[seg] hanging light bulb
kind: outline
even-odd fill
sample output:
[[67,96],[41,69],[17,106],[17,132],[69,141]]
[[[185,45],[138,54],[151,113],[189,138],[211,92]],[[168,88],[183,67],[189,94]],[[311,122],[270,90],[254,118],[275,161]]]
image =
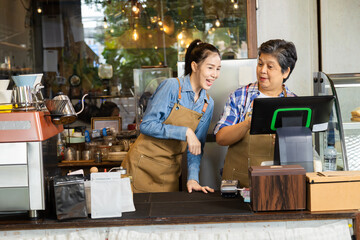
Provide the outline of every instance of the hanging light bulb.
[[136,41],[138,40],[138,36],[139,37],[137,32],[136,29],[134,29],[133,34],[133,40]]
[[177,38],[180,40],[184,37],[183,36],[182,32],[178,34]]
[[132,8],[132,10],[135,14],[139,13],[139,9],[135,4]]
[[103,24],[104,29],[107,29],[108,27],[108,25],[106,17],[104,17],[104,26]]
[[39,7],[38,6],[37,11],[40,15],[42,13],[42,9],[43,8]]
[[234,9],[238,9],[239,8],[238,3],[234,3]]
[[163,23],[160,19],[158,22],[159,27],[160,26],[164,25],[163,24]]
[[215,26],[218,27],[220,27],[221,24],[219,19],[217,18],[215,22]]

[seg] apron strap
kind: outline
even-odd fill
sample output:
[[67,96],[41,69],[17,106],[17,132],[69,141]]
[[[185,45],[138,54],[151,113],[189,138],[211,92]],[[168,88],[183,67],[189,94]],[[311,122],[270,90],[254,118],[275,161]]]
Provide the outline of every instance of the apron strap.
[[208,106],[208,102],[206,101],[210,98],[209,97],[208,93],[206,93],[207,98],[208,99],[204,99],[204,105],[202,110],[202,114],[204,114],[205,113]]
[[285,97],[287,97],[287,94],[284,83],[282,86],[282,88],[284,96]]
[[[207,100],[205,98],[204,100],[205,102],[202,110],[202,114],[203,114],[205,113],[208,106],[208,102],[207,101],[209,98],[208,92],[207,94],[206,92]],[[179,78],[177,78],[179,85],[178,100],[178,104],[181,98],[181,86]]]
[[179,104],[179,100],[181,99],[181,86],[179,78],[177,78],[179,85],[178,99],[178,102]]

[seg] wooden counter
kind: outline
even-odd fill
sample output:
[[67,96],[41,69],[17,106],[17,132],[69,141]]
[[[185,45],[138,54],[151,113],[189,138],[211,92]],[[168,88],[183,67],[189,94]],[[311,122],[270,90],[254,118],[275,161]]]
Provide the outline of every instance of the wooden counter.
[[56,220],[55,216],[51,217],[49,213],[44,213],[43,216],[36,220],[29,220],[26,214],[1,215],[0,220],[0,231],[20,230],[77,228],[117,227],[121,226],[177,224],[218,223],[251,222],[274,221],[290,221],[313,220],[348,219],[353,219],[354,225],[354,232],[356,239],[360,239],[360,227],[359,229],[360,216],[359,211],[348,211],[320,212],[312,213],[308,211],[287,211],[265,212],[253,212],[249,204],[243,202],[241,197],[233,198],[222,198],[219,192],[206,194],[195,192],[190,194],[186,192],[176,192],[172,193],[156,193],[134,194],[134,200],[136,211],[129,213],[123,213],[122,218],[91,219],[91,218],[60,221]]

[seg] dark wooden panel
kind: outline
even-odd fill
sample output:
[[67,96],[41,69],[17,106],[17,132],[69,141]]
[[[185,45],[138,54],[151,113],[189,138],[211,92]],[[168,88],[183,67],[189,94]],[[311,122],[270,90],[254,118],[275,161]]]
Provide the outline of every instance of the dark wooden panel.
[[[160,198],[169,202],[149,202],[150,194],[134,194],[134,199],[136,212],[130,213],[126,213],[120,218],[90,219],[92,218],[60,221],[46,216],[42,216],[36,220],[28,220],[27,213],[19,214],[0,214],[0,231],[21,230],[80,228],[109,227],[114,227],[136,225],[192,224],[203,223],[223,223],[265,221],[289,221],[312,220],[343,219],[353,219],[357,221],[354,228],[356,236],[359,236],[359,227],[360,215],[359,211],[352,211],[348,210],[344,211],[317,212],[301,211],[282,211],[260,212],[254,213],[250,211],[246,213],[241,212],[243,207],[242,204],[249,206],[248,204],[241,202],[241,198],[224,199],[220,195],[214,194],[204,194],[198,193],[196,195],[184,193],[163,193],[166,195],[173,195],[185,200],[181,206],[172,196],[165,196],[161,194],[153,194]],[[184,213],[190,209],[194,209],[194,202],[197,207],[188,215]],[[160,209],[168,211],[161,215]],[[171,208],[166,210],[165,206]],[[186,196],[194,200],[187,199]],[[210,202],[211,197],[214,201]],[[216,211],[212,208],[217,207]]]
[[133,194],[133,200],[135,204],[138,203],[146,203],[150,202],[150,195],[151,197],[150,193],[135,193],[137,194]]
[[209,215],[207,214],[216,215],[221,215],[219,216],[228,215],[249,214],[253,214],[248,204],[244,204],[241,198],[237,198],[232,201],[215,201],[193,202],[180,202],[170,203],[172,202],[164,203],[152,203],[150,217],[173,217],[194,216]]
[[282,175],[280,176],[259,176],[252,179],[251,197],[252,201],[252,206],[254,211],[264,211],[287,210],[301,210],[305,209],[306,205],[305,196],[305,175]]
[[306,189],[305,170],[300,166],[293,168],[290,166],[282,166],[281,168],[261,167],[257,166],[249,169],[251,195],[251,204],[254,211],[266,211],[289,210],[304,210],[306,207]]
[[207,201],[234,201],[230,198],[223,198],[220,193],[221,192],[215,191],[217,192],[205,194],[202,192],[194,192],[190,193],[186,192],[172,192],[171,194],[167,193],[151,193],[151,199],[150,201],[154,203],[155,202],[193,202],[202,201],[200,202]]

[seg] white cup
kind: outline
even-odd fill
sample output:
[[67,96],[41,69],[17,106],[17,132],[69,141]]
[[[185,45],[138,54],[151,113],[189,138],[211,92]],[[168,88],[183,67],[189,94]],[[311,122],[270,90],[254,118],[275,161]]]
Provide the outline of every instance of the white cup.
[[12,90],[1,90],[0,93],[0,104],[7,103],[11,103],[12,94]]
[[0,91],[7,90],[10,80],[8,79],[0,79]]

